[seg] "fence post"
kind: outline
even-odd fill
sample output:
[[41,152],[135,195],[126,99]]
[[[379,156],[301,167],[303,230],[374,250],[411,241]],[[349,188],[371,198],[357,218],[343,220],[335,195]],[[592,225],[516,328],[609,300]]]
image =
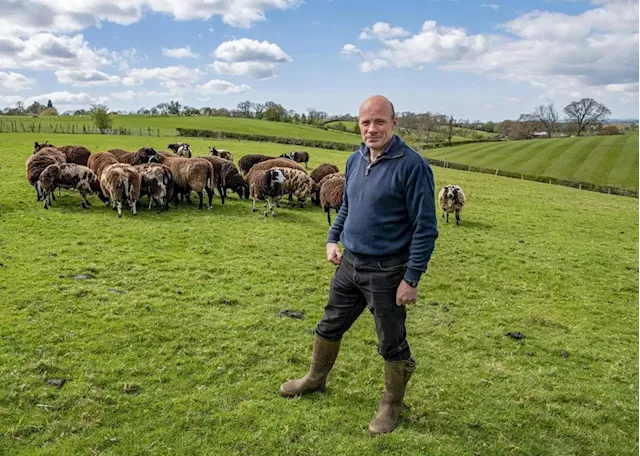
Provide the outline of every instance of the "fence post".
[[580,183],[579,185],[579,189],[580,191],[582,187]]
[[495,176],[499,175],[498,174],[498,171],[500,170],[496,169]]
[[157,136],[160,137],[160,131],[161,130],[157,129]]
[[143,129],[139,128],[139,135],[142,136],[142,130]]
[[149,126],[148,129],[149,136],[151,136],[151,129]]

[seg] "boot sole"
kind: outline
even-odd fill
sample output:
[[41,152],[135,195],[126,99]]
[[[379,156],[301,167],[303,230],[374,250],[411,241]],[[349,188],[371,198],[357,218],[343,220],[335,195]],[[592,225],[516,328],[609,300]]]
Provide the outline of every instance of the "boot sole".
[[368,427],[369,435],[373,436],[377,435],[381,435],[385,434],[390,433],[396,428],[394,427],[389,430],[379,430],[371,426],[371,424],[370,423]]
[[284,390],[281,385],[279,391],[282,397],[296,397],[315,392],[324,392],[326,388],[321,388],[299,392],[291,392]]

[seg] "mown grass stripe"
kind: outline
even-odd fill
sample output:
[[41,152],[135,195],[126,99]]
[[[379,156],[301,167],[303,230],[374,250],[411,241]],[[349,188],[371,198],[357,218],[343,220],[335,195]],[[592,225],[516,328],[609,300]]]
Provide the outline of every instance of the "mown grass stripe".
[[573,179],[578,181],[593,182],[603,184],[607,184],[606,179],[603,179],[599,171],[605,169],[610,170],[623,150],[623,146],[625,141],[625,137],[613,137],[613,141],[609,142],[604,141],[598,144],[580,166],[577,168],[572,177]]
[[637,189],[639,185],[638,179],[639,151],[638,147],[639,145],[638,135],[625,135],[625,139],[623,147],[623,150],[628,152],[620,154],[612,167],[606,177],[606,183],[610,185],[618,185],[617,182],[621,182],[627,188],[633,188]]

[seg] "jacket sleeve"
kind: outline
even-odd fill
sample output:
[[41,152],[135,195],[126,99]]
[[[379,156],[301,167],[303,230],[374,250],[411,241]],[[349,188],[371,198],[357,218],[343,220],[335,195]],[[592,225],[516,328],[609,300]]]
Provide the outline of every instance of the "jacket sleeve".
[[433,173],[427,162],[423,159],[421,165],[415,166],[408,178],[406,188],[405,196],[408,213],[413,226],[413,232],[409,247],[409,258],[404,278],[415,281],[420,281],[421,275],[425,272],[435,246],[435,242],[438,236],[435,203],[434,197],[435,189]]
[[326,243],[338,243],[342,232],[344,227],[344,223],[348,213],[347,183],[349,179],[349,167],[350,161],[348,160],[346,165],[345,174],[345,182],[344,187],[342,204],[334,221],[331,227],[330,227]]

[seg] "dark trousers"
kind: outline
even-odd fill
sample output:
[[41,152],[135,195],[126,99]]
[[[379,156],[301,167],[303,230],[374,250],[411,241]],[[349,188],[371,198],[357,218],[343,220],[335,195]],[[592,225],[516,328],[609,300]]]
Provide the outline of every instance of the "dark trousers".
[[377,259],[358,257],[346,250],[332,280],[328,303],[325,308],[323,316],[316,329],[316,334],[325,339],[331,341],[340,339],[360,315],[367,306],[374,317],[378,341],[378,352],[388,361],[410,360],[410,350],[406,338],[405,322],[406,318],[406,307],[396,305],[396,291],[404,276],[407,255],[399,255],[391,258]]

